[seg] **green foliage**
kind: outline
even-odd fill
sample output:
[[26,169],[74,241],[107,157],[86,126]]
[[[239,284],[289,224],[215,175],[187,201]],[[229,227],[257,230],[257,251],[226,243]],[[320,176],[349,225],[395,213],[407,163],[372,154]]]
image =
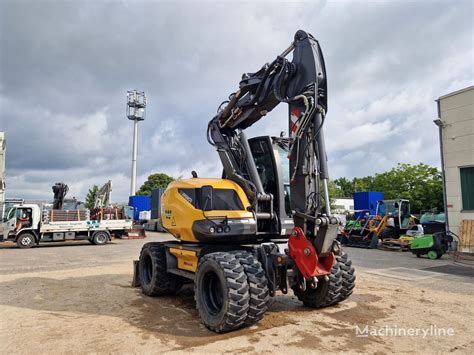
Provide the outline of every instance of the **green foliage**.
[[[332,210],[334,210],[335,206],[335,199],[341,196],[341,193],[339,188],[333,180],[329,180],[328,183],[328,187],[330,199],[330,205]],[[324,211],[325,211],[326,201],[322,197],[321,202],[321,206]],[[324,197],[324,192],[322,183],[320,183],[320,190],[321,196]]]
[[99,189],[100,188],[96,185],[93,185],[89,190],[86,196],[85,207],[89,209],[90,209],[94,208],[94,204],[97,193]]
[[335,192],[337,193],[336,198],[352,198],[354,190],[354,187],[353,182],[348,179],[344,177],[339,178],[332,181],[335,186]]
[[166,188],[170,182],[171,183],[174,180],[173,177],[163,173],[156,173],[150,175],[143,185],[142,185],[137,193],[137,195],[147,196],[151,196],[152,190],[159,188]]
[[[338,187],[335,197],[348,197],[352,196],[353,192],[374,191],[383,191],[385,199],[396,199],[398,198],[410,200],[412,211],[419,212],[436,208],[443,211],[443,201],[442,178],[441,172],[437,168],[421,163],[417,165],[405,164],[399,163],[396,167],[386,172],[360,178],[355,178],[351,181],[343,177],[333,181]],[[340,195],[337,194],[339,190]]]
[[376,174],[372,189],[375,191],[383,191],[385,199],[401,198],[410,200],[412,211],[419,212],[436,208],[443,211],[443,200],[442,177],[441,173],[437,168],[421,163],[417,165],[401,164],[387,172],[380,174]]

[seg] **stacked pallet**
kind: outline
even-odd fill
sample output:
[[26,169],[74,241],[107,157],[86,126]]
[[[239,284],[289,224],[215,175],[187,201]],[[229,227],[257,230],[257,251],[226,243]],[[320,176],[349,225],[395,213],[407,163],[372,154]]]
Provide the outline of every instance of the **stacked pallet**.
[[383,249],[392,250],[410,251],[410,246],[411,240],[403,239],[395,239],[387,238],[382,240],[382,247]]
[[474,220],[462,220],[459,231],[460,231],[459,251],[464,252],[470,253],[474,252]]
[[48,209],[43,211],[43,222],[46,223],[54,222],[77,221],[85,221],[90,219],[90,215],[89,210],[66,210]]
[[121,220],[126,219],[126,216],[124,208],[98,208],[94,209],[91,209],[90,214],[92,220]]

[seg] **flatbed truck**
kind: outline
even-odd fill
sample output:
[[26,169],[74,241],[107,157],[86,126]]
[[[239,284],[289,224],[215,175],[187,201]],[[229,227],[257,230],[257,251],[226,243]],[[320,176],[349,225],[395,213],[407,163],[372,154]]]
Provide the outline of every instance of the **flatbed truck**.
[[21,248],[29,248],[40,243],[47,242],[59,242],[73,240],[87,240],[96,245],[103,245],[110,241],[113,234],[121,235],[132,229],[133,225],[133,220],[125,218],[124,213],[119,215],[119,218],[96,219],[90,219],[91,214],[89,210],[74,210],[70,211],[45,209],[36,204],[24,204],[22,203],[11,206],[5,211],[2,223],[2,229],[0,237],[0,241],[13,241]]

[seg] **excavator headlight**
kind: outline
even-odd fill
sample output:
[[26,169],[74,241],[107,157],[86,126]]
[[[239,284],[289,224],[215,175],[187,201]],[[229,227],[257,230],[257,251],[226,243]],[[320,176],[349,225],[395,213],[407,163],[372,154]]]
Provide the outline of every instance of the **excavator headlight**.
[[229,226],[225,226],[224,228],[224,232],[227,233],[229,233],[231,231],[231,227]]
[[215,231],[215,227],[210,227],[209,230],[210,233],[214,233]]
[[217,226],[217,233],[222,233],[223,232],[223,228],[219,226],[218,228]]

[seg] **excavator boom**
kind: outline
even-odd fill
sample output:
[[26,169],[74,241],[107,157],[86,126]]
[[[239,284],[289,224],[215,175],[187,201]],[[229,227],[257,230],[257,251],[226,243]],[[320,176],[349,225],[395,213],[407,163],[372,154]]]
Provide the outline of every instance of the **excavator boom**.
[[[289,107],[288,120],[288,151],[290,182],[290,195],[294,226],[302,229],[306,237],[313,239],[317,238],[320,244],[316,246],[318,251],[328,252],[330,247],[329,243],[323,247],[327,229],[339,222],[331,214],[327,185],[328,171],[323,126],[327,110],[327,78],[323,55],[319,43],[312,35],[300,30],[295,35],[294,40],[288,48],[274,60],[256,72],[243,74],[238,90],[229,96],[229,100],[224,102],[215,117],[208,124],[208,140],[217,149],[224,168],[225,176],[239,184],[245,192],[254,207],[258,219],[274,219],[273,202],[275,197],[264,190],[249,144],[243,130],[257,122],[281,103],[287,103]],[[322,199],[326,200],[324,216],[321,212]],[[293,52],[293,58],[290,62],[286,57]],[[320,192],[320,185],[323,189],[323,197]]]

